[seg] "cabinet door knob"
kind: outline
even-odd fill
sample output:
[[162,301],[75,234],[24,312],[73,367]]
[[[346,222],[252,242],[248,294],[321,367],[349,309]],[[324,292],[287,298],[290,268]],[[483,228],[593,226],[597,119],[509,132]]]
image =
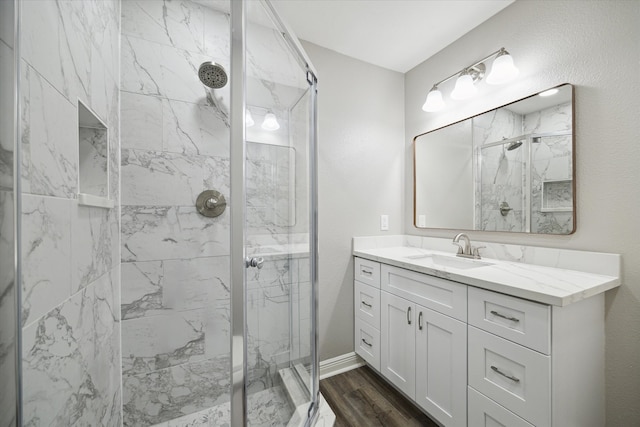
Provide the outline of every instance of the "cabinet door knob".
[[422,322],[423,312],[421,312],[423,311],[419,312],[418,320],[418,324],[419,330],[422,330],[423,328]]
[[370,308],[372,308],[372,305],[365,302],[366,301],[361,301],[362,304]]
[[407,312],[407,321],[410,326],[412,322],[411,319],[411,307],[408,307]]
[[362,342],[367,345],[367,346],[372,347],[372,344],[368,343],[364,338],[362,338]]

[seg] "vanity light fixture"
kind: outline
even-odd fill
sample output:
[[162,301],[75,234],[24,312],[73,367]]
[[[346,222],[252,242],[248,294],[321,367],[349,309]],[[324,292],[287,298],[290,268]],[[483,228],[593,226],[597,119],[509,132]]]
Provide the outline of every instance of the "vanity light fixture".
[[439,85],[457,77],[456,83],[454,89],[451,94],[451,98],[455,100],[460,100],[467,99],[473,96],[477,93],[477,87],[474,85],[484,77],[486,69],[484,62],[495,56],[492,66],[491,71],[487,77],[487,83],[492,84],[502,84],[507,83],[515,78],[518,74],[519,70],[514,66],[512,57],[505,48],[501,48],[473,64],[434,84],[428,94],[422,109],[427,112],[434,112],[443,109],[445,105],[443,98],[442,93],[439,89]]
[[280,126],[274,113],[270,112],[268,112],[265,116],[264,120],[261,127],[265,130],[272,131],[279,130]]

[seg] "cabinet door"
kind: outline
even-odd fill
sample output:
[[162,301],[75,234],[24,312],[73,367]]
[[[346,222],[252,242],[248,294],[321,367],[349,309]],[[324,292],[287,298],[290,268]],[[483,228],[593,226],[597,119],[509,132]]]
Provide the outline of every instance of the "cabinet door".
[[415,324],[416,316],[415,304],[386,292],[381,292],[381,344],[380,348],[381,358],[381,373],[391,382],[413,400],[415,396]]
[[467,400],[467,328],[466,324],[450,317],[416,304],[416,403],[444,426],[466,426],[467,418],[466,414]]

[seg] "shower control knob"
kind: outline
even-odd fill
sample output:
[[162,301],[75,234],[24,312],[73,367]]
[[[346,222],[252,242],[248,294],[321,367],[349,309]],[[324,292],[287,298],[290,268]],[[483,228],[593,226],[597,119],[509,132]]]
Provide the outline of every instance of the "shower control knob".
[[252,267],[257,267],[258,269],[262,269],[264,261],[264,258],[260,257],[255,257],[251,258],[247,257],[245,261],[245,262],[247,268]]
[[201,215],[212,218],[216,217],[222,214],[226,208],[226,201],[223,195],[219,192],[215,190],[204,190],[198,197],[196,201],[196,209]]

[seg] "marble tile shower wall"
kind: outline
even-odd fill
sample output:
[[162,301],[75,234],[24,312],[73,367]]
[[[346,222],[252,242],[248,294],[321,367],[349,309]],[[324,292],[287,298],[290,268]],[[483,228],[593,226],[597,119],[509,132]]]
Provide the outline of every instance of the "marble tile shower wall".
[[0,426],[11,426],[16,424],[15,412],[17,395],[13,386],[16,382],[17,373],[15,368],[17,309],[15,305],[15,280],[13,260],[15,238],[13,229],[14,217],[14,191],[13,168],[14,146],[12,118],[14,91],[13,57],[14,53],[13,26],[8,21],[14,16],[13,2],[0,2],[0,15],[2,19],[0,26],[0,111],[4,114],[0,114],[0,305],[0,384],[3,384],[3,390],[0,394]]
[[[544,181],[564,180],[566,181],[555,186],[556,190],[554,196],[556,203],[562,206],[571,206],[573,194],[571,189],[572,169],[572,136],[543,137],[539,143],[532,144],[531,175],[531,232],[536,233],[549,233],[568,234],[573,228],[573,214],[571,210],[548,212],[542,212],[542,199],[543,185]],[[572,106],[570,102],[532,113],[524,116],[523,127],[525,133],[566,132],[572,132]]]
[[22,139],[22,256],[23,264],[22,293],[24,409],[24,425],[94,425],[117,426],[121,424],[120,314],[118,307],[120,296],[120,239],[118,208],[104,209],[78,205],[78,100],[90,107],[109,128],[108,159],[110,169],[108,198],[119,200],[119,47],[120,3],[115,0],[99,1],[31,0],[22,2],[22,73],[21,77]]
[[197,214],[195,203],[198,194],[205,189],[215,189],[229,199],[229,86],[209,93],[198,79],[198,66],[210,59],[229,69],[229,15],[189,1],[143,1],[124,0],[122,4],[122,154],[122,236],[122,358],[124,426],[153,425],[229,401],[230,218],[228,208],[220,217],[208,218]]
[[[199,64],[210,59],[230,70],[229,15],[189,0],[162,1],[126,0],[122,4],[122,237],[122,352],[124,425],[153,425],[229,401],[230,219],[228,210],[216,218],[200,217],[194,206],[198,194],[205,189],[216,189],[229,199],[229,85],[219,90],[207,91],[197,78]],[[276,384],[278,368],[289,364],[291,338],[290,307],[295,307],[291,298],[298,290],[299,259],[277,256],[266,260],[263,270],[248,269],[247,319],[250,391],[259,391]],[[288,160],[267,183],[266,191],[254,185],[247,185],[252,198],[247,215],[251,233],[249,243],[289,244],[289,210],[287,205],[270,206],[281,196],[290,196]],[[253,24],[248,30],[259,43],[247,52],[250,86],[259,88],[258,106],[268,98],[279,104],[278,88],[300,83],[278,67],[284,56],[276,48],[283,43],[280,33]],[[260,146],[248,168],[249,180],[255,181],[281,162],[270,153],[279,149]],[[285,98],[298,99],[302,91],[291,87]],[[274,132],[268,142],[286,146],[288,139],[273,141]],[[288,66],[298,66],[288,57]]]

